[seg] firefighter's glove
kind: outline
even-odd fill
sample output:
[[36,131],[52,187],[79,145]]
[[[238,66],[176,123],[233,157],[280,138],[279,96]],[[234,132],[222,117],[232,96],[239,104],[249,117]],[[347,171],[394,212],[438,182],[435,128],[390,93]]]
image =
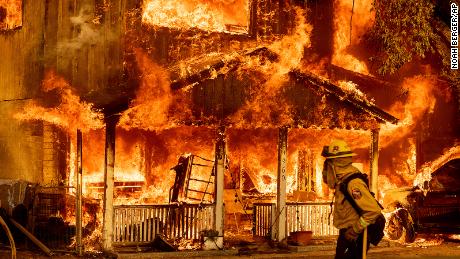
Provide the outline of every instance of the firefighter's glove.
[[345,238],[349,241],[356,241],[359,236],[359,233],[356,233],[353,228],[354,227],[350,227],[346,230],[345,234]]

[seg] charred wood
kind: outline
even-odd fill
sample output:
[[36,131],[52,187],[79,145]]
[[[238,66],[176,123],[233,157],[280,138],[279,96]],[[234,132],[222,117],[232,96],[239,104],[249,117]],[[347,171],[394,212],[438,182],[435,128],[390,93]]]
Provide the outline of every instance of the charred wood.
[[[207,68],[185,77],[172,80],[171,87],[173,90],[177,90],[187,86],[192,85],[213,77],[214,74],[220,74],[219,72],[225,69],[226,70],[231,71],[237,68],[244,61],[244,57],[252,57],[259,56],[267,59],[271,61],[275,61],[278,59],[278,55],[270,50],[266,47],[260,47],[255,49],[244,52],[243,54],[239,54],[229,59],[222,57],[217,61],[211,65],[207,66]],[[180,70],[176,67],[174,67],[169,69],[172,71]]]
[[326,79],[323,79],[310,73],[305,72],[301,72],[298,70],[295,70],[288,73],[292,78],[298,82],[303,84],[307,87],[311,87],[316,88],[317,91],[327,93],[325,94],[333,95],[343,101],[352,105],[360,110],[363,110],[373,115],[378,121],[383,122],[389,122],[394,124],[398,122],[398,119],[378,108],[378,107],[354,94],[350,94],[338,86]]

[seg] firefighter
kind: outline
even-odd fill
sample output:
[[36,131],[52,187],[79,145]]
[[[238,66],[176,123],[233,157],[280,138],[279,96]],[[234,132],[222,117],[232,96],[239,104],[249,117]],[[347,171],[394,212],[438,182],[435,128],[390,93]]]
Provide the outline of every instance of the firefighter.
[[[374,223],[383,216],[381,213],[381,207],[370,192],[366,180],[356,176],[368,177],[352,165],[352,157],[357,155],[352,151],[344,140],[332,140],[329,146],[324,146],[322,156],[326,158],[323,168],[323,181],[327,184],[330,189],[335,190],[334,199],[333,222],[334,226],[340,230],[337,242],[336,253],[335,258],[362,258],[363,248],[363,232],[365,228]],[[380,233],[368,233],[368,235],[384,235]],[[370,240],[367,241],[367,247],[368,249]],[[377,231],[383,232],[383,228]],[[380,242],[381,238],[376,243]]]

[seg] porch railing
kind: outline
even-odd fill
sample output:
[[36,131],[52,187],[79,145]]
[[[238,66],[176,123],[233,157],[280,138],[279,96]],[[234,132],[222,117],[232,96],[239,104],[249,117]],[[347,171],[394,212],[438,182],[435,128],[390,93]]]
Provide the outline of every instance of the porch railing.
[[168,238],[174,238],[181,237],[187,239],[198,239],[201,231],[207,229],[211,229],[214,224],[213,219],[214,205],[208,204],[204,205],[194,204],[158,204],[156,205],[124,205],[114,206],[113,245],[138,245],[147,244],[153,241],[156,234],[162,234]]
[[[315,202],[307,203],[286,203],[287,223],[287,235],[295,231],[309,230],[312,231],[313,236],[319,237],[320,236],[327,236],[338,235],[338,230],[332,225],[332,215],[330,218],[331,208],[329,202],[313,203]],[[255,203],[253,207],[253,234],[256,236],[266,236],[271,235],[275,220],[276,220],[276,204],[272,203]]]

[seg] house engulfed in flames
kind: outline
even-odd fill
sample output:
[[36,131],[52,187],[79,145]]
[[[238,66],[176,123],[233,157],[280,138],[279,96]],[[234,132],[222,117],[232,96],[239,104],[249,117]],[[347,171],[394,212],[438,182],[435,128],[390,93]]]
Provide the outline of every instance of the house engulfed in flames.
[[[17,182],[8,180],[0,197],[2,207],[12,216],[25,209],[27,228],[51,247],[59,236],[64,245],[81,249],[110,250],[118,245],[144,245],[152,243],[158,233],[186,248],[204,233],[214,230],[220,247],[224,237],[251,235],[268,236],[281,242],[291,231],[312,230],[315,236],[336,235],[327,217],[332,195],[322,183],[320,148],[334,138],[346,139],[359,155],[355,165],[370,173],[372,190],[383,198],[385,189],[411,184],[416,176],[417,166],[431,158],[432,154],[424,152],[421,143],[431,141],[429,126],[419,123],[427,114],[450,112],[454,97],[445,82],[435,77],[409,76],[399,83],[378,79],[372,75],[362,57],[352,54],[359,50],[360,38],[372,22],[370,13],[371,0],[356,6],[353,37],[343,24],[348,24],[347,1],[285,1],[251,0],[216,1],[198,0],[176,1],[163,0],[71,1],[39,1],[23,0],[22,10],[4,7],[0,0],[0,8],[21,12],[22,23],[6,21],[5,26],[0,26],[0,47],[6,56],[0,67],[3,123],[1,127],[0,179],[21,179]],[[450,139],[437,139],[441,150]],[[380,159],[389,164],[379,166],[379,140],[381,151]],[[50,226],[59,226],[54,233],[46,233]],[[414,131],[415,124],[428,130]],[[407,89],[416,89],[418,97]],[[11,30],[10,23],[20,27]],[[428,158],[419,160],[424,153]]]

